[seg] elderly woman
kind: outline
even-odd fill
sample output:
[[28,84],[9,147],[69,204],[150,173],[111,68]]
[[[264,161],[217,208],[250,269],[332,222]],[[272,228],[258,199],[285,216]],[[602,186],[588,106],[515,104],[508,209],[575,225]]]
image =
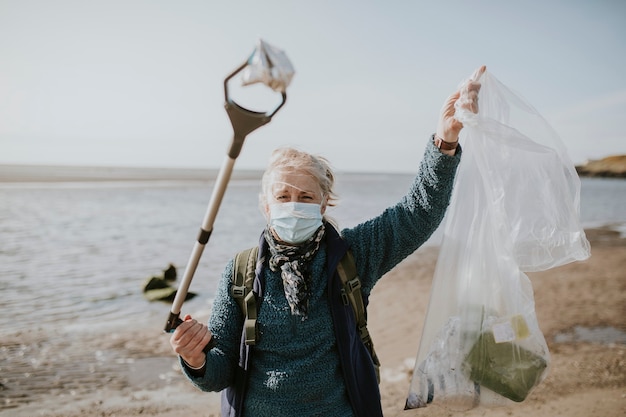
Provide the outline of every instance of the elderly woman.
[[350,326],[346,326],[346,315],[336,313],[341,299],[338,283],[337,264],[347,251],[351,251],[361,283],[361,292],[366,306],[368,296],[380,278],[425,242],[441,223],[450,199],[454,177],[461,155],[458,138],[462,125],[454,119],[456,101],[476,112],[480,85],[477,81],[485,68],[481,67],[461,88],[447,99],[442,109],[436,133],[430,137],[416,177],[407,194],[398,203],[366,222],[340,231],[325,217],[326,209],[334,204],[334,176],[327,159],[289,148],[275,150],[263,178],[260,203],[268,224],[261,235],[254,287],[258,311],[256,344],[248,348],[242,342],[244,318],[241,308],[231,294],[233,282],[234,260],[227,264],[217,290],[212,313],[207,326],[187,316],[171,336],[170,345],[179,356],[183,372],[195,386],[204,391],[223,391],[222,414],[226,416],[382,416],[374,362],[359,337],[353,318]]

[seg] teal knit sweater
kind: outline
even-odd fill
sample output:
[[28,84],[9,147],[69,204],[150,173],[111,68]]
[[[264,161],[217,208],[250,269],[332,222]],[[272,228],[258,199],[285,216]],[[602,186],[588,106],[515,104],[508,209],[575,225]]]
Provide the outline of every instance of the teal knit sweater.
[[[264,268],[266,287],[257,322],[259,335],[250,369],[244,416],[352,416],[352,411],[345,388],[333,331],[331,314],[327,297],[326,248],[323,244],[311,264],[312,279],[308,318],[302,321],[300,316],[292,316],[284,292],[280,273]],[[380,278],[425,242],[438,227],[449,203],[455,171],[460,160],[461,148],[453,158],[443,154],[429,141],[416,178],[406,195],[394,206],[387,209],[380,215],[355,227],[342,230],[341,234],[352,249],[365,294],[369,294]],[[220,391],[230,385],[238,362],[243,318],[239,307],[230,294],[233,260],[226,266],[218,287],[208,327],[218,340],[218,345],[208,353],[205,376],[195,377],[181,360],[185,374],[195,386],[204,391]]]

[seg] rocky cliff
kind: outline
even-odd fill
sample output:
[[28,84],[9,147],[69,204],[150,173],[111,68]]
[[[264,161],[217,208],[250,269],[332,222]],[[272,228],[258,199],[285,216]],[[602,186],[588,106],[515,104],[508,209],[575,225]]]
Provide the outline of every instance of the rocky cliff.
[[626,155],[614,155],[598,160],[591,160],[582,165],[575,166],[579,176],[607,177],[626,178]]

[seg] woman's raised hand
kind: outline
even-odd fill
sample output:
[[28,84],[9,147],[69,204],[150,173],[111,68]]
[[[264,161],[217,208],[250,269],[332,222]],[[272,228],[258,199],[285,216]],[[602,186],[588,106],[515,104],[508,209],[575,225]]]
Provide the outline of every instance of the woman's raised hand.
[[439,120],[436,135],[446,142],[452,143],[458,141],[458,137],[460,132],[463,127],[462,123],[454,118],[455,112],[455,104],[458,99],[461,107],[466,108],[475,113],[478,113],[478,94],[481,86],[478,81],[486,70],[486,66],[483,65],[474,71],[472,75],[456,92],[449,96],[442,107]]

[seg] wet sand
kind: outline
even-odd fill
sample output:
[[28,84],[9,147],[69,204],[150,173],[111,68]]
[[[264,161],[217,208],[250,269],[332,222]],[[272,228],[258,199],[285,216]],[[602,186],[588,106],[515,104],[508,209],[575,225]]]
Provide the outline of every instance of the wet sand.
[[[431,281],[437,257],[437,248],[422,248],[389,273],[373,292],[369,311],[370,327],[382,365],[381,393],[385,416],[480,416],[495,417],[548,416],[579,417],[593,415],[608,417],[624,416],[626,412],[626,248],[626,240],[607,228],[586,231],[592,246],[592,257],[588,260],[529,275],[533,284],[538,319],[551,351],[552,362],[549,375],[524,402],[504,407],[475,409],[465,413],[454,412],[435,406],[415,410],[403,411],[428,301]],[[52,333],[43,329],[31,330],[9,335],[3,334],[0,343],[0,416],[24,417],[43,416],[147,416],[178,417],[219,415],[219,394],[198,392],[186,382],[169,347],[168,336],[159,331],[163,323],[134,322],[130,319],[127,327],[112,333]]]

